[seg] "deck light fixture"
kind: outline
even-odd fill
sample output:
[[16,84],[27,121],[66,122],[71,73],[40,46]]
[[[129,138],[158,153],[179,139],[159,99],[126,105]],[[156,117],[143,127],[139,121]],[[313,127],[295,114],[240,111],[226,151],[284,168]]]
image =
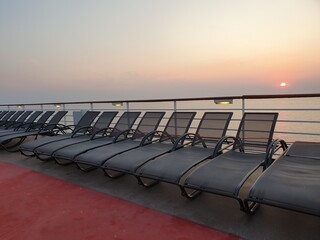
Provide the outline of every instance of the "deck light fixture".
[[61,106],[61,104],[54,104],[55,109],[56,108],[60,108]]
[[214,99],[214,103],[216,104],[220,104],[224,105],[229,104],[233,104],[233,99]]
[[18,110],[19,109],[21,109],[25,106],[21,105],[17,105]]
[[123,102],[113,102],[112,105],[116,107],[122,107],[123,106]]

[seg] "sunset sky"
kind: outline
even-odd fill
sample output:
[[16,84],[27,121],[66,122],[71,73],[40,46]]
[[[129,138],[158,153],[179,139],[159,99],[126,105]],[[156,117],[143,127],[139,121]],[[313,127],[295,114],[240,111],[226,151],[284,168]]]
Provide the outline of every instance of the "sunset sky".
[[[27,0],[2,0],[0,4],[0,103],[23,103],[66,101],[135,99],[220,96],[251,94],[307,93],[320,93],[320,0],[143,0]],[[281,82],[287,82],[287,87],[280,87]]]

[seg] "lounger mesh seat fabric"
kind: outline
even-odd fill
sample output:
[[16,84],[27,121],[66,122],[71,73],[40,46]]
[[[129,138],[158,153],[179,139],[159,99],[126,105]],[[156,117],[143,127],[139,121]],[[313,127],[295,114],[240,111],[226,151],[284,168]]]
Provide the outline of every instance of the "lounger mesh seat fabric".
[[[213,155],[215,146],[218,142],[226,133],[232,114],[233,113],[217,113],[209,112],[204,114],[202,120],[200,122],[191,146],[181,148],[155,159],[155,160],[149,162],[137,171],[137,176],[142,177],[178,184],[182,176],[190,169],[194,166],[209,158]],[[200,136],[202,140],[201,142],[199,136]],[[205,144],[205,147],[202,145]]]
[[[33,152],[36,148],[46,144],[68,138],[72,137],[72,133],[66,133],[68,134],[57,135],[50,137],[45,138],[36,140],[35,141],[23,144],[20,147],[20,151],[24,152],[25,154],[28,152]],[[98,111],[87,111],[81,118],[74,128],[73,132],[77,131],[81,128],[90,126],[99,113]]]
[[195,170],[187,177],[183,185],[185,187],[193,189],[222,195],[236,198],[239,201],[241,210],[245,210],[242,200],[239,199],[239,192],[243,184],[250,175],[260,166],[264,164],[266,160],[268,147],[271,142],[278,114],[276,113],[245,113],[239,127],[235,143],[233,149],[224,154],[207,161],[206,163]]
[[[82,133],[73,135],[69,138],[63,139],[61,140],[46,144],[37,148],[36,149],[35,151],[38,156],[41,155],[50,156],[56,151],[61,148],[78,143],[84,142],[89,140],[92,134],[99,130],[103,128],[108,128],[114,118],[117,114],[119,112],[103,112],[95,123],[93,127],[87,132],[79,131]],[[84,128],[89,129],[87,125],[86,127]]]
[[[121,172],[134,174],[138,168],[147,162],[159,156],[171,151],[173,147],[174,142],[178,137],[187,132],[196,113],[194,112],[177,112],[173,113],[166,126],[164,130],[164,134],[161,135],[159,142],[154,143],[143,146],[124,153],[109,159],[105,163],[102,167],[106,169],[115,170]],[[82,160],[81,155],[76,159],[80,162],[86,159]],[[167,135],[171,136],[171,139],[168,139]]]
[[[115,155],[128,150],[138,147],[142,138],[148,133],[155,130],[158,126],[165,113],[166,112],[146,112],[140,121],[138,126],[131,137],[124,141],[120,141],[116,143],[109,145],[98,147],[83,154],[90,160],[86,162],[93,166],[99,166],[107,159]],[[78,147],[80,146],[75,145],[68,147],[59,150],[54,153],[55,158],[72,160],[84,150]]]
[[320,216],[320,143],[295,142],[286,153],[273,163],[257,180],[249,192],[248,199],[245,201],[261,203],[305,213]]

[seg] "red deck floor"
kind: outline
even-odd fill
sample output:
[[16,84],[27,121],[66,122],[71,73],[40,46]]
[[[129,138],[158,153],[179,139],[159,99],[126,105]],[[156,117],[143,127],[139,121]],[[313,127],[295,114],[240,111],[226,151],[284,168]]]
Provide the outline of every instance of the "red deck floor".
[[0,163],[0,240],[15,239],[31,240],[44,239],[88,239],[92,240],[101,239],[150,239],[154,240],[161,239],[177,239],[181,240],[194,239],[229,240],[238,238],[221,232],[152,210],[87,189],[29,170],[4,163]]

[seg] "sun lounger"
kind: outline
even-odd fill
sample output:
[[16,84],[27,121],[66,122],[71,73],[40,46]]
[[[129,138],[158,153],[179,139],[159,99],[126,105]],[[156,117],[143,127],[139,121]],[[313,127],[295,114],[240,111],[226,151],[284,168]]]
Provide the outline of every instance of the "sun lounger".
[[32,113],[32,111],[27,111],[23,113],[16,121],[9,124],[6,124],[6,129],[4,129],[0,130],[0,135],[1,137],[12,134],[13,133],[17,133],[15,132],[19,130],[21,131],[25,131],[39,116],[42,112],[43,111],[36,111]]
[[52,154],[59,149],[64,147],[70,145],[87,141],[94,133],[100,131],[101,129],[109,127],[112,121],[117,114],[119,112],[113,111],[111,112],[104,112],[99,116],[97,120],[94,124],[93,126],[88,126],[80,128],[76,131],[74,131],[70,137],[57,141],[43,145],[35,149],[34,152],[40,160],[48,160],[52,158]]
[[[77,124],[75,125],[67,125],[69,126],[60,125],[58,126],[60,130],[59,132],[64,134],[55,135],[55,136],[38,139],[34,141],[22,144],[20,147],[20,152],[27,156],[35,156],[35,152],[34,154],[35,149],[39,147],[53,142],[62,140],[63,139],[70,138],[75,132],[80,135],[84,133],[86,129],[83,129],[83,127],[87,127],[91,125],[91,124],[98,115],[100,113],[97,111],[87,111],[81,118]],[[71,133],[66,133],[66,131],[71,131]]]
[[[172,151],[175,142],[179,137],[187,132],[196,114],[195,112],[174,112],[171,116],[165,127],[163,131],[156,131],[152,132],[145,136],[144,140],[140,142],[140,147],[118,155],[107,160],[102,167],[106,174],[112,177],[117,177],[123,175],[124,173],[131,174],[135,174],[136,170],[143,165],[155,158]],[[85,163],[88,161],[85,154],[83,154],[78,156],[75,160],[75,162],[80,163]],[[117,174],[113,174],[113,171],[119,172]],[[109,170],[112,170],[111,175],[109,172],[108,174]],[[155,137],[158,138],[155,141]]]
[[[35,116],[31,116],[25,123],[21,125],[9,134],[0,137],[0,146],[8,151],[12,151],[15,147],[20,145],[27,137],[33,136],[37,137],[39,135],[53,135],[53,131],[62,118],[68,111],[61,111],[54,115],[47,125],[46,122],[50,116],[55,112],[53,111],[46,111],[36,122],[32,122],[32,120]],[[12,140],[19,140],[14,142],[14,144],[10,144]],[[29,121],[30,118],[30,123]]]
[[[4,120],[2,121],[1,121],[0,125],[2,129],[6,129],[11,126],[11,125],[16,123],[18,119],[24,112],[25,111],[16,111],[18,112],[13,112],[12,115],[10,111],[7,115],[6,115]],[[29,114],[33,111],[28,111],[27,114]]]
[[[79,164],[79,168],[82,170],[90,170],[100,166],[109,158],[116,155],[135,148],[139,147],[141,141],[145,136],[147,134],[157,129],[161,120],[166,112],[146,112],[140,121],[136,129],[132,131],[127,130],[121,134],[128,134],[131,136],[123,139],[118,137],[112,140],[112,144],[101,146],[90,150],[86,150],[86,148],[80,147],[79,148],[79,144],[68,147],[61,149],[54,154],[55,159],[59,162],[66,162],[68,163],[73,162],[73,159],[82,153],[86,152],[85,153],[89,160],[84,164]],[[92,139],[93,143],[97,140],[93,140]],[[103,143],[100,140],[99,143]],[[110,144],[110,138],[109,141]]]
[[[152,186],[160,181],[179,185],[181,178],[194,167],[209,158],[222,152],[222,148],[226,147],[224,139],[227,129],[233,113],[227,112],[205,112],[202,118],[195,134],[188,133],[184,135],[176,141],[176,144],[172,152],[171,152],[153,160],[144,165],[136,171],[136,175],[140,184],[147,187]],[[191,144],[187,145],[184,148],[180,143],[190,138]]]
[[242,119],[235,138],[234,139],[233,149],[219,156],[216,156],[197,168],[187,176],[185,182],[181,184],[181,188],[184,193],[184,196],[192,198],[197,195],[197,191],[211,193],[228,197],[238,200],[241,210],[246,211],[242,200],[239,195],[240,189],[251,174],[259,168],[260,166],[267,167],[272,157],[271,153],[275,153],[274,145],[272,141],[273,135],[278,113],[245,113]]
[[[52,155],[58,164],[63,165],[67,164],[72,163],[68,158],[71,154],[73,156],[88,150],[113,143],[114,141],[126,139],[128,134],[132,131],[132,127],[136,120],[142,112],[124,112],[118,120],[114,127],[106,127],[99,130],[95,132],[91,135],[86,138],[85,141],[73,141],[72,139],[64,145],[52,152]],[[57,157],[56,152],[58,153],[60,151],[64,152],[64,158]]]
[[264,204],[295,211],[313,215],[320,216],[320,142],[295,142],[290,146],[288,150],[269,167],[256,181],[249,191],[248,197],[245,201],[248,211],[253,212],[259,204]]

